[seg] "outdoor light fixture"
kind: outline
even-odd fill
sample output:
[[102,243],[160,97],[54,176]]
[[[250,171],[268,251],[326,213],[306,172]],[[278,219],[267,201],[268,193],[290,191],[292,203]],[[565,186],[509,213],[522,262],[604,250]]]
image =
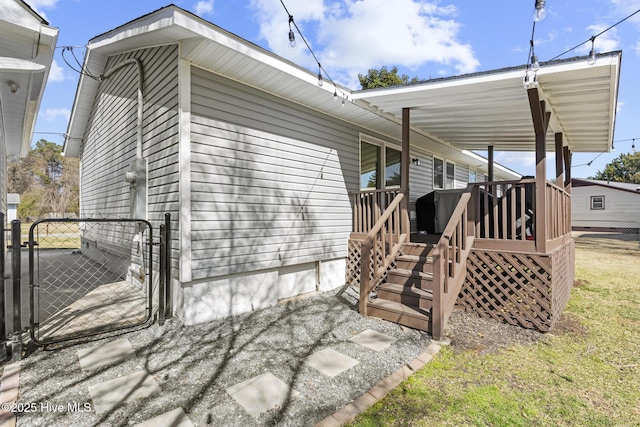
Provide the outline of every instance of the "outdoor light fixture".
[[634,152],[635,152],[635,137],[632,141],[632,145],[631,147]]
[[413,158],[412,160],[412,164],[415,166],[420,166],[421,163],[419,158]]
[[291,27],[291,25],[293,22],[293,16],[291,15],[289,15],[289,29],[290,29],[288,37],[289,37],[289,42],[291,50],[292,49],[294,49],[296,45],[295,35]]
[[318,83],[317,81],[318,86],[322,87],[323,85],[323,79],[321,71],[321,65],[322,64],[318,63],[319,70],[318,75]]
[[11,93],[17,93],[17,92],[19,88],[20,87],[18,83],[12,81],[8,83],[11,89]]
[[594,45],[595,40],[595,36],[592,36],[591,39],[592,46],[589,54],[588,63],[590,65],[594,65],[596,62],[596,55]]
[[535,8],[533,16],[535,22],[539,22],[545,19],[547,12],[545,6],[546,1],[544,0],[536,0],[535,3]]
[[535,72],[536,72],[540,69],[540,65],[538,61],[537,55],[534,53],[531,58],[531,69]]
[[335,88],[334,91],[333,100],[336,101],[338,97],[337,91]]
[[533,70],[529,68],[527,68],[527,70],[524,76],[523,81],[523,85],[525,89],[529,89],[536,88],[538,85],[537,77],[537,73]]
[[346,96],[344,94],[343,97],[341,104],[341,107],[344,107],[345,105]]

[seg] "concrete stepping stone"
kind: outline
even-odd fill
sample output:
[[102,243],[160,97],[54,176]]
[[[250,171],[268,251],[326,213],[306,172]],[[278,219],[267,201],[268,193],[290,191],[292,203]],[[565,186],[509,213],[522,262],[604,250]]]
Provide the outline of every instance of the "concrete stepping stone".
[[93,401],[94,409],[97,414],[105,413],[119,406],[141,398],[149,396],[160,391],[160,387],[151,375],[145,371],[140,371],[135,373],[98,384],[89,386],[89,392]]
[[135,352],[128,339],[124,338],[95,346],[78,350],[77,353],[81,369],[85,371],[104,366],[116,364],[131,357],[135,357]]
[[252,416],[256,417],[262,413],[277,407],[282,407],[285,402],[289,399],[295,399],[299,397],[299,393],[292,389],[284,382],[271,373],[267,372],[228,388],[225,391]]
[[363,346],[371,349],[377,352],[381,351],[388,347],[398,339],[387,335],[370,329],[368,329],[360,333],[349,339],[351,341]]
[[359,361],[330,348],[326,348],[311,355],[305,359],[304,363],[331,378],[353,367],[359,363]]
[[194,427],[194,425],[185,413],[183,409],[180,407],[135,425],[134,427]]

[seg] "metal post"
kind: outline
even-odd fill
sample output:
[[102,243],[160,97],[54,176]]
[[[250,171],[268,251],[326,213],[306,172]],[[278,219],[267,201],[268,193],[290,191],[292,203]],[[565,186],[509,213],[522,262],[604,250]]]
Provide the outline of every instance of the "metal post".
[[13,332],[19,331],[22,329],[21,324],[21,227],[20,220],[12,220],[11,227],[12,273],[13,295]]
[[166,318],[171,318],[173,310],[172,307],[172,296],[171,259],[171,213],[165,213],[165,235],[166,233],[165,242],[165,293],[166,297],[165,304]]
[[7,339],[5,318],[6,314],[5,303],[5,214],[0,212],[0,225],[1,229],[0,236],[0,343],[6,350],[6,337]]
[[21,359],[22,352],[21,297],[21,224],[19,220],[13,220],[11,224],[12,275],[13,293],[13,328],[11,342],[12,363]]
[[165,259],[165,225],[161,223],[160,227],[159,238],[160,243],[159,248],[159,278],[158,307],[158,322],[160,326],[164,325],[165,319],[165,302],[166,298],[165,293],[165,275],[164,273],[166,260]]

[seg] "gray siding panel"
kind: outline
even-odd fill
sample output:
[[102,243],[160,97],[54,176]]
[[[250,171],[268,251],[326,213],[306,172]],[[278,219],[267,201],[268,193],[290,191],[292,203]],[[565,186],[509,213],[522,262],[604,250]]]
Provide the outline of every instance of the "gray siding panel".
[[343,257],[347,255],[347,243],[352,217],[348,192],[358,190],[358,130],[340,121],[285,102],[271,95],[253,90],[208,72],[194,68],[192,75],[192,134],[191,138],[192,234],[192,262],[193,278],[197,279]]
[[[94,103],[85,135],[81,163],[81,217],[129,218],[129,186],[123,178],[135,156],[137,124],[137,73],[134,66],[123,68],[102,82]],[[110,57],[102,73],[126,59],[137,58],[142,61],[144,76],[143,156],[148,162],[148,203],[147,214],[157,236],[157,228],[164,219],[164,213],[171,213],[173,220],[173,265],[178,267],[178,182],[179,178],[178,155],[178,49],[175,44],[130,52]]]

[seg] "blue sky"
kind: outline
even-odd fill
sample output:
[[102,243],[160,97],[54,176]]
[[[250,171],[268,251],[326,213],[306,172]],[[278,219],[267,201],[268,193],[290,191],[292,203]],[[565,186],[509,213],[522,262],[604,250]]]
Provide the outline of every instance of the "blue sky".
[[[353,89],[359,89],[357,75],[373,68],[397,66],[401,73],[421,78],[442,77],[525,64],[527,60],[535,0],[494,0],[489,2],[472,0],[283,0],[285,5],[331,78]],[[174,4],[198,15],[235,34],[312,70],[318,68],[299,36],[296,49],[290,49],[288,39],[288,17],[280,0],[176,0]],[[632,138],[640,151],[640,13],[595,39],[595,47],[598,52],[623,50],[621,80],[615,136],[615,153],[574,154],[573,177],[586,177],[594,174],[621,153],[632,151]],[[640,0],[546,0],[547,18],[536,25],[534,41],[536,54],[541,62],[551,59],[595,35],[639,9]],[[80,62],[83,58],[83,47],[91,38],[166,5],[171,0],[27,0],[28,4],[60,30],[57,46],[74,46],[74,53]],[[42,138],[62,144],[79,76],[64,61],[58,47],[36,125],[34,141]],[[525,175],[534,175],[534,153],[496,152],[495,160]],[[588,42],[564,56],[587,55],[592,45]],[[64,57],[73,61],[67,50]]]

